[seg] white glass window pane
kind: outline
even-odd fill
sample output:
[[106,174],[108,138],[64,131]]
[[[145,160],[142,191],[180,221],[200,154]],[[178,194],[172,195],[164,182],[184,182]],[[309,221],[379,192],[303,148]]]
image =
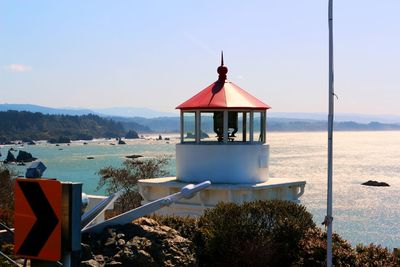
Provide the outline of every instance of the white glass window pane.
[[186,142],[194,142],[195,140],[195,112],[183,112],[183,141]]
[[258,142],[263,142],[263,134],[264,132],[262,120],[262,116],[261,112],[254,111],[254,120],[253,118],[254,123],[254,130],[253,141]]
[[201,120],[200,129],[200,139],[202,142],[217,141],[217,134],[215,133],[213,128],[214,114],[213,112],[201,112],[200,115],[200,122]]

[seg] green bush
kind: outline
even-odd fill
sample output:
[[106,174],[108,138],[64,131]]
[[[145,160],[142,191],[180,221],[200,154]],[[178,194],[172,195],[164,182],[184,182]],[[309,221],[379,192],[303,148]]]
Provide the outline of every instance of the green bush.
[[13,225],[14,205],[14,188],[15,178],[18,174],[13,170],[0,163],[0,221],[6,224],[11,227]]
[[[327,233],[316,227],[308,230],[303,238],[299,241],[298,245],[298,249],[299,253],[297,261],[292,266],[311,266],[315,267],[322,266],[320,267],[326,266],[327,242]],[[356,255],[355,251],[347,241],[342,239],[339,235],[333,234],[332,242],[333,246],[333,258],[332,260],[333,266],[356,266]]]
[[[14,246],[15,245],[6,243],[7,244],[0,244],[0,251],[5,254],[9,256],[11,259],[16,260],[16,258],[13,254],[14,250]],[[15,265],[11,263],[4,257],[0,255],[0,266],[5,267],[11,267],[15,266]]]
[[298,253],[297,245],[309,228],[314,228],[315,224],[312,220],[312,215],[306,211],[305,207],[288,201],[272,200],[270,201],[263,201],[247,202],[240,205],[229,203],[223,203],[219,204],[213,209],[206,210],[204,215],[200,218],[198,223],[204,242],[204,250],[199,254],[201,264],[206,266],[290,266],[297,259]]
[[[333,234],[333,266],[366,267],[389,267],[400,266],[400,262],[398,258],[386,248],[372,244],[368,246],[361,245],[357,245],[354,250],[349,243],[336,234]],[[326,257],[327,233],[318,228],[307,230],[305,237],[299,242],[299,257],[297,261],[293,266],[311,266],[315,267],[322,266],[320,267],[326,266]]]
[[400,259],[393,253],[389,252],[389,250],[378,245],[370,244],[369,246],[365,246],[360,244],[356,246],[357,258],[357,266],[374,267],[382,266],[389,267],[400,266]]

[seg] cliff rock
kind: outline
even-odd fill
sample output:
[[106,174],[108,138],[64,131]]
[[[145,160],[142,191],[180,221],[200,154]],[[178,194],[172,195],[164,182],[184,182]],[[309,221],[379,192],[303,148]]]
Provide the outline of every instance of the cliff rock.
[[180,236],[177,231],[169,227],[162,225],[151,219],[147,218],[139,218],[130,224],[113,226],[105,229],[100,234],[84,234],[82,237],[83,246],[86,250],[82,254],[81,262],[82,266],[102,266],[106,265],[127,266],[197,266],[194,246],[191,241]]

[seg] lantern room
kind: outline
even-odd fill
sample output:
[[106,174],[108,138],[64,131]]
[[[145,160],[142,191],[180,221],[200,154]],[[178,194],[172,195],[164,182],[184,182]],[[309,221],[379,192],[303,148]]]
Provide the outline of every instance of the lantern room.
[[177,107],[180,111],[180,143],[176,145],[177,179],[186,182],[197,182],[208,180],[214,183],[251,183],[267,181],[268,169],[269,147],[266,143],[266,112],[270,107],[227,79],[228,68],[224,64],[222,55],[220,65],[217,70],[218,80],[207,87],[194,96]]

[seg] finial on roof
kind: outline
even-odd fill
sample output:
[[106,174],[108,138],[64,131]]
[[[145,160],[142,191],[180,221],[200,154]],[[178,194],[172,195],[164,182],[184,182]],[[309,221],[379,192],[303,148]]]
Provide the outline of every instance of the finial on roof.
[[224,67],[223,51],[221,51],[221,64],[217,69],[218,75],[219,73],[219,79],[217,80],[221,81],[225,81],[227,77],[226,75],[228,71],[228,69],[225,65]]

